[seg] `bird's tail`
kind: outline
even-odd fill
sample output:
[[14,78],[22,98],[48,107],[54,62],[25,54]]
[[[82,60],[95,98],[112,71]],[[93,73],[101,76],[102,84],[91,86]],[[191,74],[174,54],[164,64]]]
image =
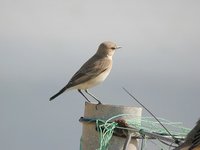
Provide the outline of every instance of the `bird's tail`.
[[61,94],[67,90],[67,87],[66,86],[57,93],[51,97],[50,97],[49,101],[53,100],[54,99]]

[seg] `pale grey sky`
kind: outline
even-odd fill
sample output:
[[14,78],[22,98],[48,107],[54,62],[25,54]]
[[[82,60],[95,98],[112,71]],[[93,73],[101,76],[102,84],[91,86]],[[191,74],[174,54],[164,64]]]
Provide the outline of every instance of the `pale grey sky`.
[[191,1],[181,0],[176,1],[172,0],[165,1],[155,0],[151,1],[147,0],[143,1],[127,0],[105,0],[97,1],[87,0],[83,1],[79,0],[74,1],[66,0],[41,0],[0,0],[0,68],[1,72],[0,79],[0,116],[1,120],[0,127],[0,149],[7,150],[48,150],[79,149],[79,141],[81,134],[81,125],[77,120],[83,115],[84,103],[84,99],[75,91],[71,91],[62,95],[52,102],[48,101],[49,97],[62,88],[85,61],[96,52],[98,45],[105,40],[111,40],[124,48],[115,52],[113,68],[109,77],[103,84],[90,90],[105,103],[139,106],[120,88],[124,86],[131,92],[146,106],[157,116],[173,121],[178,121],[183,122],[186,127],[192,127],[200,116],[199,110],[200,102],[200,58],[200,28],[200,2],[196,0]]

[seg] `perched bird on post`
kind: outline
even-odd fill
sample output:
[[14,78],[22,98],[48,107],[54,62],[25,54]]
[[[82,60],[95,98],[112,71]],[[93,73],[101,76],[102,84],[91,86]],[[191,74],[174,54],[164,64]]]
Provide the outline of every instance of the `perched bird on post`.
[[115,50],[121,48],[114,43],[109,41],[108,41],[101,43],[96,53],[85,63],[82,66],[72,77],[66,86],[62,88],[59,92],[50,98],[50,101],[54,99],[61,94],[67,90],[72,89],[77,89],[80,94],[89,102],[91,101],[85,96],[81,90],[83,90],[89,95],[95,99],[99,104],[101,104],[100,100],[98,100],[95,96],[90,93],[89,93],[88,89],[93,87],[99,84],[104,81],[110,72],[112,67],[112,57],[115,52]]
[[190,131],[186,137],[185,141],[181,145],[174,149],[175,150],[200,150],[200,120],[199,118],[198,122],[197,122],[195,127]]

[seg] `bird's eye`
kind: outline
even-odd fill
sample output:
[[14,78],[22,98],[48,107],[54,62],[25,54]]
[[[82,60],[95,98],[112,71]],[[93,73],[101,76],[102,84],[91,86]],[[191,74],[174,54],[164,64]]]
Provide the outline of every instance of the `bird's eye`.
[[111,47],[112,50],[117,49],[115,47]]

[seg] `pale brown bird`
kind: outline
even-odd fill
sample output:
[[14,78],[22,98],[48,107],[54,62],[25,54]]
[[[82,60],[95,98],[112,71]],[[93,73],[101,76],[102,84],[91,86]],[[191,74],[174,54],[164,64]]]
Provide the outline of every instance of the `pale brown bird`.
[[99,84],[104,81],[109,74],[111,70],[112,66],[112,57],[115,52],[115,50],[121,48],[114,43],[109,41],[108,41],[101,43],[96,53],[85,63],[82,66],[72,77],[71,79],[66,86],[62,88],[59,92],[50,98],[50,102],[52,100],[67,90],[72,89],[77,89],[80,94],[89,102],[91,101],[85,96],[81,90],[83,90],[89,95],[95,99],[99,104],[101,103],[95,96],[90,93],[89,93],[88,89],[93,87]]
[[200,150],[200,120],[199,118],[198,122],[197,122],[195,127],[190,131],[186,137],[185,141],[181,145],[174,149],[175,150]]

